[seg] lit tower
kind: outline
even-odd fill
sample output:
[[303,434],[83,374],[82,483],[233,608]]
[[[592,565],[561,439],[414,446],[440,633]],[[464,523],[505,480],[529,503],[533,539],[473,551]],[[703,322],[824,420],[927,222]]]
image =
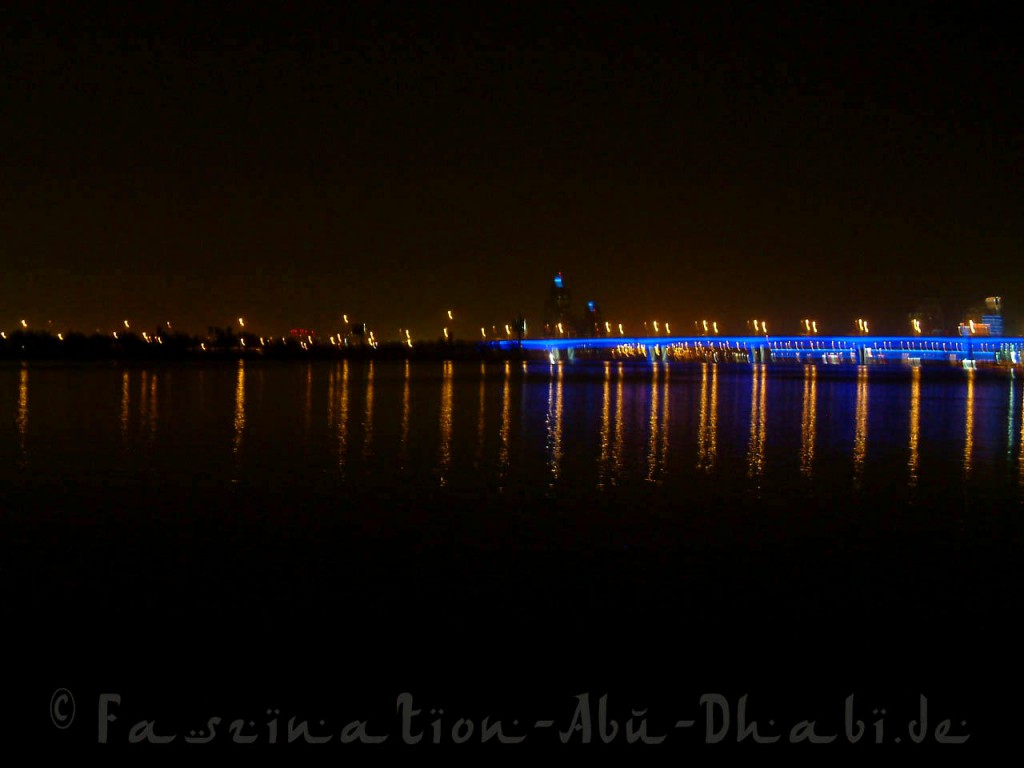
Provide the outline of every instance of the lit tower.
[[1002,304],[1001,297],[996,296],[985,298],[985,314],[982,315],[982,323],[988,326],[990,336],[1003,336],[1004,332],[1003,318],[1001,312]]
[[562,335],[567,337],[576,335],[576,325],[572,316],[572,310],[571,293],[564,283],[562,274],[558,273],[553,280],[545,306],[544,320],[545,330],[545,335],[550,336]]
[[584,332],[587,336],[594,337],[602,337],[606,335],[606,330],[599,306],[595,301],[592,300],[587,302],[584,312],[585,321],[583,325]]

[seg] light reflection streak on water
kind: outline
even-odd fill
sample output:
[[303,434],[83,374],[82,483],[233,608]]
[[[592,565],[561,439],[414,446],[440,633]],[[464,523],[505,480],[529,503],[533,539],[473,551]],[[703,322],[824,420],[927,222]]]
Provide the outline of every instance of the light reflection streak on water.
[[803,475],[809,478],[813,476],[813,468],[816,438],[816,377],[817,369],[815,365],[805,365],[805,374],[801,431],[802,435],[801,458],[801,471]]
[[120,410],[120,419],[119,421],[122,440],[126,445],[128,443],[129,435],[130,403],[130,377],[128,371],[124,371],[122,375],[121,401]]
[[140,375],[140,388],[139,417],[140,431],[146,424],[148,427],[148,379],[149,375],[148,371],[143,370]]
[[309,439],[312,423],[312,401],[313,365],[307,363],[306,388],[304,402],[304,415],[305,435],[307,440]]
[[237,456],[241,448],[246,420],[245,394],[245,362],[239,359],[236,376],[235,403],[233,425],[233,434],[232,453]]
[[698,469],[710,473],[714,466],[717,453],[717,406],[718,386],[717,375],[718,365],[706,363],[702,363],[698,437]]
[[660,471],[664,472],[666,468],[669,445],[670,389],[670,369],[668,363],[663,363],[664,376],[663,381],[662,409],[661,424],[661,449],[659,465]]
[[921,369],[915,366],[912,371],[912,379],[909,432],[909,456],[908,460],[909,474],[909,484],[911,488],[916,487],[919,480],[919,459],[920,425],[921,379]]
[[1019,484],[1021,488],[1024,488],[1024,407],[1022,407],[1021,424],[1018,443],[1019,445],[1018,471],[1019,475]]
[[856,397],[855,426],[854,455],[853,454],[855,484],[859,485],[862,478],[866,456],[868,433],[869,401],[869,386],[868,369],[866,365],[858,366],[858,375]]
[[1015,410],[1016,406],[1015,387],[1015,374],[1011,368],[1010,374],[1009,393],[1007,447],[1007,462],[1012,464],[1015,433]]
[[447,475],[451,460],[451,446],[453,419],[453,363],[448,361],[443,364],[443,372],[440,417],[440,470],[439,483],[443,486],[447,484]]
[[701,388],[699,404],[698,439],[698,455],[697,468],[704,471],[707,467],[707,456],[708,452],[707,445],[708,405],[708,366],[707,362],[701,362]]
[[553,481],[557,481],[560,477],[562,453],[562,416],[563,366],[559,364],[550,366],[549,394],[547,420],[547,442],[549,457],[549,468]]
[[659,434],[659,379],[659,371],[656,363],[652,367],[652,376],[649,387],[650,391],[650,406],[648,431],[649,435],[647,481],[652,482],[656,479],[657,457]]
[[750,435],[748,447],[748,476],[755,479],[760,478],[764,470],[765,457],[766,419],[766,364],[755,364],[752,374],[751,410],[750,421]]
[[404,379],[402,403],[402,415],[400,439],[401,460],[405,461],[408,451],[408,445],[410,414],[411,395],[410,378],[411,374],[410,361],[406,360],[404,366]]
[[511,363],[505,362],[505,375],[503,384],[502,405],[502,418],[500,436],[499,469],[499,475],[502,480],[507,476],[509,465],[510,435],[510,416],[511,400],[510,395]]
[[366,391],[366,405],[365,416],[363,425],[364,435],[363,453],[365,457],[370,454],[372,447],[373,440],[374,408],[374,362],[370,361],[367,368]]
[[966,477],[970,476],[972,468],[974,441],[975,375],[975,370],[967,370],[967,385],[965,415],[965,432],[963,465]]
[[330,370],[328,378],[328,429],[332,430],[335,425],[336,389],[337,365]]
[[154,439],[158,424],[158,417],[159,413],[158,408],[159,404],[158,397],[158,374],[154,372],[151,378],[150,384],[149,429],[149,436],[150,440]]
[[617,368],[614,441],[612,447],[611,478],[612,483],[616,484],[622,469],[623,463],[624,428],[623,401],[624,387],[623,364],[619,362]]
[[28,390],[29,376],[27,366],[22,365],[19,374],[18,397],[18,405],[16,423],[22,466],[26,465],[28,460],[27,447],[28,403]]
[[343,475],[347,456],[348,430],[349,364],[348,360],[343,360],[342,365],[342,370],[340,388],[340,400],[337,424],[337,448],[339,473],[340,471]]
[[610,455],[611,425],[611,411],[610,394],[611,390],[610,373],[611,363],[605,361],[602,392],[602,407],[600,441],[600,452],[598,466],[598,480],[597,487],[602,490],[605,486],[605,482],[608,469],[608,463]]
[[478,465],[482,458],[485,433],[485,412],[486,394],[485,390],[486,384],[486,367],[484,363],[481,363],[480,370],[479,399],[477,434],[476,459]]

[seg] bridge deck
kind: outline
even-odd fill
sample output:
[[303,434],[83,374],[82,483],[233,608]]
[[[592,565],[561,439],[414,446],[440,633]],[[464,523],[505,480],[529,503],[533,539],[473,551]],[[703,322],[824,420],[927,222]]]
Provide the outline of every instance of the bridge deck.
[[[1024,337],[830,336],[657,336],[653,337],[616,337],[525,339],[520,344],[523,350],[546,354],[555,359],[585,355],[603,356],[609,354],[626,357],[645,357],[653,359],[683,359],[715,357],[725,361],[749,362],[792,361],[850,363],[862,363],[874,361],[937,361],[954,363],[968,361],[1015,365],[1024,361]],[[505,350],[516,349],[521,342],[502,340],[489,343],[494,347]]]

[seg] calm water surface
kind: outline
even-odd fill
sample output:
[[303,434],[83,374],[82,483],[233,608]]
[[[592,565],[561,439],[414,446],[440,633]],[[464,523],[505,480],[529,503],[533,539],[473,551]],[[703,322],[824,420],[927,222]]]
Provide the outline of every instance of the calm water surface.
[[3,581],[27,668],[48,679],[55,665],[79,675],[115,670],[124,686],[140,664],[178,659],[191,673],[224,654],[279,661],[250,667],[265,678],[294,658],[333,659],[347,679],[362,669],[364,684],[449,686],[468,665],[477,682],[504,671],[508,685],[525,683],[591,687],[614,678],[644,690],[674,682],[743,685],[766,678],[778,686],[823,684],[836,696],[866,678],[913,697],[927,683],[937,695],[952,685],[978,707],[996,680],[1019,681],[1012,630],[1022,595],[1020,569],[1024,488],[1024,384],[1009,375],[930,369],[598,364],[319,363],[308,365],[243,362],[197,366],[19,365],[0,367],[0,486],[4,487]]
[[654,495],[684,506],[690,495],[727,494],[771,502],[781,497],[857,495],[912,504],[952,494],[973,506],[976,496],[1019,502],[1024,485],[1022,385],[1016,379],[955,371],[704,366],[493,364],[356,363],[283,365],[248,363],[203,367],[125,367],[30,366],[0,368],[1,480],[10,487],[42,488],[62,483],[103,486],[141,482],[179,486],[243,486],[367,494],[381,489],[472,494],[482,499],[502,493],[541,495],[552,499],[623,498],[630,493]]

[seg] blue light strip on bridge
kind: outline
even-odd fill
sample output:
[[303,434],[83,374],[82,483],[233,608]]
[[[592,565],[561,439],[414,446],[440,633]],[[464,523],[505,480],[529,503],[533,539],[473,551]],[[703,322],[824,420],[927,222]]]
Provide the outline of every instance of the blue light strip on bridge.
[[[655,337],[621,337],[524,339],[521,343],[523,350],[546,351],[569,349],[613,349],[621,346],[638,347],[689,347],[719,349],[754,349],[767,348],[774,356],[785,357],[792,353],[804,352],[821,355],[855,351],[865,348],[887,353],[917,353],[942,356],[968,354],[981,359],[991,358],[999,351],[1024,352],[1024,337],[951,337],[893,336],[659,336]],[[511,340],[501,340],[487,343],[500,349],[515,349],[519,343]]]

